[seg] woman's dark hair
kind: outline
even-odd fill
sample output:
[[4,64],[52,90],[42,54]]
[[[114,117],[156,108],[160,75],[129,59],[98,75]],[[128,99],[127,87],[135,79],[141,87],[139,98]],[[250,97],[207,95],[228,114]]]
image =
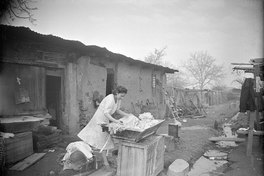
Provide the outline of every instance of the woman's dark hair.
[[125,87],[121,86],[117,86],[113,91],[114,96],[115,95],[119,93],[123,93],[127,94],[127,89]]

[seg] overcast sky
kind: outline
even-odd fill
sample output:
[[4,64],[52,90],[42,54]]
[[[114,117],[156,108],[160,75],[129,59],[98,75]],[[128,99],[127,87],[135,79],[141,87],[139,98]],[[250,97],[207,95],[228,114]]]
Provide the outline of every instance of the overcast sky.
[[160,49],[166,46],[166,55],[164,59],[179,68],[182,62],[189,58],[190,54],[196,51],[206,51],[215,58],[218,64],[225,64],[227,71],[231,72],[230,62],[247,62],[252,58],[256,58],[263,57],[263,0],[35,0],[38,1],[32,5],[39,9],[33,12],[34,16],[37,20],[34,25],[24,20],[17,20],[10,24],[20,26],[26,26],[39,33],[56,35],[66,39],[78,40],[87,45],[96,45],[102,47],[106,47],[108,50],[141,60],[156,48]]

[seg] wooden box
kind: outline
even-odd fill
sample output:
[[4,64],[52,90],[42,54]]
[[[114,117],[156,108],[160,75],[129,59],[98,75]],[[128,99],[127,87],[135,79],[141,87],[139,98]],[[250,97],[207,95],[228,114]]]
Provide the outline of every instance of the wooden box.
[[117,176],[155,176],[159,174],[163,169],[164,165],[164,138],[161,136],[153,135],[137,143],[126,141],[120,141],[118,154],[118,158],[117,165],[118,163],[117,172]]
[[5,139],[6,155],[6,162],[9,163],[13,163],[25,158],[33,154],[33,147],[32,132],[26,132],[22,133],[18,133],[12,138]]
[[172,123],[169,123],[168,126],[168,134],[169,136],[173,136],[175,138],[179,138],[178,133],[179,126]]

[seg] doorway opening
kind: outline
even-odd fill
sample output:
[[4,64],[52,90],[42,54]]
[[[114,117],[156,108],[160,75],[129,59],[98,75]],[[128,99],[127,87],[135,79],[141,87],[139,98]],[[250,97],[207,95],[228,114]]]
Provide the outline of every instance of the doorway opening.
[[106,96],[112,93],[112,92],[114,88],[114,81],[115,83],[114,78],[114,70],[112,69],[107,69],[107,73],[106,86]]
[[48,113],[53,117],[50,120],[50,125],[60,127],[61,113],[61,77],[57,76],[54,76],[46,75],[46,108],[48,109]]

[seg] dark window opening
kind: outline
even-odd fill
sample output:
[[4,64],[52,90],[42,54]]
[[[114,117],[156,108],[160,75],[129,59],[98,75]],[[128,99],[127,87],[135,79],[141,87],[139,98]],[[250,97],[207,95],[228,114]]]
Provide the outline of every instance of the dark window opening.
[[114,73],[113,72],[109,72],[108,70],[107,74],[106,87],[106,96],[112,93],[112,92],[114,88]]

